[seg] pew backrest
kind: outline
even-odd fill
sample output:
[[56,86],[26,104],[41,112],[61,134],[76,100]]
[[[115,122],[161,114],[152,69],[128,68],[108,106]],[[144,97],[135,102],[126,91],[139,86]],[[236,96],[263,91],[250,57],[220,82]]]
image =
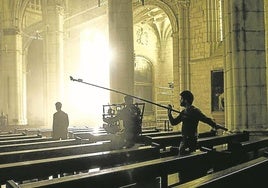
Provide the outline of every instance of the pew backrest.
[[178,185],[171,188],[179,188],[200,187],[206,188],[223,187],[262,187],[266,185],[267,184],[267,180],[268,162],[268,158],[266,157],[262,157],[237,165],[221,171],[211,174],[205,176],[180,185]]
[[52,140],[37,142],[33,142],[14,144],[0,145],[0,153],[5,152],[17,151],[24,150],[36,149],[54,147],[65,146],[72,145],[76,145],[85,143],[89,143],[90,142],[83,140],[71,139],[68,139],[64,140]]
[[[90,186],[93,187],[107,187],[111,188],[118,187],[133,183],[153,180],[157,177],[161,177],[161,184],[163,188],[167,187],[167,175],[173,173],[189,169],[189,164],[190,164],[199,170],[206,171],[209,166],[207,163],[207,153],[201,152],[197,152],[190,155],[182,157],[169,157],[151,160],[143,162],[139,162],[134,164],[120,166],[101,170],[97,172],[72,175],[54,179],[22,184],[19,185],[20,188],[32,187],[55,187],[59,188],[64,187],[77,187],[82,188]],[[9,183],[12,184],[12,181]]]
[[51,137],[36,137],[38,138],[33,138],[21,139],[5,140],[0,141],[0,145],[14,144],[25,143],[41,142],[46,141],[53,140],[53,138]]
[[151,146],[140,146],[142,147],[119,150],[108,151],[104,152],[100,152],[87,154],[75,155],[59,157],[46,159],[42,159],[25,162],[18,162],[6,164],[0,164],[0,184],[4,184],[7,180],[12,179],[16,181],[28,180],[41,178],[50,176],[55,174],[70,173],[77,171],[81,171],[95,168],[99,168],[101,169],[111,167],[118,165],[124,165],[142,161],[150,160],[159,158],[159,149],[155,148]]
[[48,158],[64,156],[70,155],[81,154],[98,152],[111,150],[112,146],[110,142],[108,143],[104,143],[98,142],[100,143],[79,144],[75,145],[63,146],[46,148],[34,149],[17,151],[5,152],[0,153],[0,164],[11,163],[15,162],[28,161],[32,160]]

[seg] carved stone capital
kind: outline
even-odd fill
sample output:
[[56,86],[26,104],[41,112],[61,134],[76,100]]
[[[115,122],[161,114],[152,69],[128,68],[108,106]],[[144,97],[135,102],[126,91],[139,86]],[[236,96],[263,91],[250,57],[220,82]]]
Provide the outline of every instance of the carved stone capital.
[[56,10],[58,14],[63,15],[64,15],[64,7],[60,5],[56,5]]
[[177,3],[177,7],[180,8],[189,7],[190,5],[190,0],[177,0],[176,3]]

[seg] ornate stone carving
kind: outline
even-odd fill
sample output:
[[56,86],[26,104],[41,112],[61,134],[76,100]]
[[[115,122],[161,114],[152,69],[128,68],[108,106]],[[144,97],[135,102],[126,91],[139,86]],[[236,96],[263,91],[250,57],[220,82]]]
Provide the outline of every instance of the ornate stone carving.
[[139,27],[136,32],[137,36],[137,38],[136,42],[139,44],[143,45],[147,45],[148,43],[148,32],[144,31],[144,28],[140,27]]

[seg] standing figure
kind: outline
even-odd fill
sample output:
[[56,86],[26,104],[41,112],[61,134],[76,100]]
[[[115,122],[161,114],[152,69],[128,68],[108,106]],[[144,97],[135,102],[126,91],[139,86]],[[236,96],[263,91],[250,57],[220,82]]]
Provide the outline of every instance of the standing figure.
[[8,125],[8,120],[7,115],[6,115],[2,112],[1,111],[0,120],[0,126],[4,126]]
[[125,107],[120,110],[114,117],[106,118],[104,116],[103,121],[109,124],[111,124],[117,121],[122,120],[123,122],[123,131],[116,136],[119,136],[119,140],[117,140],[117,144],[119,144],[119,147],[125,147],[129,148],[135,145],[136,142],[140,133],[141,133],[141,125],[142,121],[141,116],[141,112],[140,108],[133,104],[133,98],[130,96],[126,95],[124,98],[125,103]]
[[213,120],[202,113],[199,109],[192,105],[194,98],[193,93],[192,95],[191,91],[186,90],[180,93],[181,98],[180,99],[180,106],[184,107],[184,108],[179,115],[175,118],[173,118],[172,113],[172,107],[173,106],[169,105],[168,110],[168,117],[170,122],[173,126],[178,124],[182,122],[182,141],[180,142],[179,149],[179,155],[184,155],[196,151],[197,147],[197,140],[198,134],[197,129],[199,121],[201,121],[209,125],[214,129],[217,129],[221,127],[220,125],[216,124]]
[[68,114],[64,112],[61,110],[62,106],[63,105],[59,102],[56,102],[55,105],[57,111],[53,116],[53,130],[52,135],[53,139],[67,139],[68,130],[69,122]]

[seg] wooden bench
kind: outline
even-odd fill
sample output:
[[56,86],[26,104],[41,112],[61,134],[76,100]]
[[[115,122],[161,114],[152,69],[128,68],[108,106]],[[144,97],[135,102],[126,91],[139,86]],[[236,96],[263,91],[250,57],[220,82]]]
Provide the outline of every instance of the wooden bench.
[[10,163],[15,162],[27,161],[47,158],[65,156],[70,155],[81,154],[98,152],[102,152],[111,150],[112,146],[110,142],[107,142],[103,143],[102,142],[98,143],[80,144],[74,145],[48,148],[34,149],[17,151],[5,152],[0,153],[0,164]]
[[142,129],[142,133],[140,134],[145,134],[156,133],[160,131],[157,129]]
[[267,150],[268,146],[268,137],[264,137],[266,138],[261,138],[256,140],[252,140],[243,142],[235,142],[229,145],[228,147],[228,151],[229,151],[234,155],[233,158],[236,159],[237,162],[243,162],[247,161],[251,159],[254,159],[263,155],[266,150]]
[[[159,148],[164,148],[168,146],[179,146],[180,142],[182,138],[182,135],[180,134],[166,134],[168,135],[156,136],[145,136],[143,140],[148,144],[156,143],[157,144],[161,147]],[[203,138],[204,136],[209,137],[214,136],[217,134],[213,131],[209,131],[209,132],[200,133],[199,136],[199,138]]]
[[101,168],[101,169],[115,166],[124,164],[128,164],[140,161],[144,161],[159,158],[159,149],[155,148],[151,146],[144,146],[142,147],[134,148],[101,152],[86,154],[66,156],[39,160],[35,160],[24,162],[20,162],[5,164],[0,164],[0,184],[5,184],[7,180],[11,179],[15,181],[19,181],[43,178],[46,177],[57,174],[70,173],[87,170],[95,168]]
[[12,132],[5,131],[1,131],[0,129],[0,135],[13,134]]
[[172,186],[172,188],[188,188],[192,187],[213,188],[238,187],[266,187],[267,183],[267,179],[268,163],[268,158],[266,157],[259,157],[259,158],[237,165],[215,173],[211,174],[205,176],[177,186]]
[[68,129],[68,134],[70,138],[81,137],[81,138],[85,137],[83,138],[88,138],[88,134],[95,133],[108,133],[101,127],[97,127],[99,128],[91,128],[75,129]]
[[[106,131],[98,132],[91,132],[87,131],[89,132],[79,132],[73,133],[73,137],[75,138],[78,137],[82,139],[89,139],[89,141],[94,142],[100,141],[111,140],[114,136],[114,134],[107,133]],[[142,135],[145,134],[151,134],[156,133],[159,131],[157,130],[144,130],[147,132],[142,133]]]
[[92,142],[103,141],[107,140],[111,140],[114,136],[114,134],[110,134],[106,132],[97,133],[87,132],[78,132],[80,133],[76,133],[73,135],[75,139],[76,138],[87,139]]
[[198,139],[198,146],[199,148],[204,147],[210,148],[211,150],[215,146],[226,144],[228,145],[233,143],[236,142],[248,141],[249,139],[249,133],[245,131],[246,132],[236,133],[228,134],[224,135],[212,136],[213,137],[202,138]]
[[23,136],[27,135],[24,133],[9,133],[7,134],[0,134],[0,138],[14,137]]
[[46,141],[50,141],[54,139],[51,137],[36,137],[38,138],[34,138],[20,139],[8,140],[4,140],[0,141],[0,145],[16,144],[25,143],[41,142]]
[[14,181],[9,181],[7,187],[7,188],[14,187],[26,188],[41,187],[55,187],[59,188],[64,187],[74,187],[85,188],[89,186],[92,187],[106,187],[113,188],[137,183],[139,186],[137,187],[152,187],[152,182],[155,182],[157,177],[161,179],[161,188],[167,188],[167,179],[168,175],[177,172],[185,171],[189,171],[189,165],[196,168],[191,174],[192,177],[189,177],[189,179],[194,179],[203,176],[206,172],[209,167],[207,163],[207,159],[208,155],[204,152],[197,152],[190,155],[182,157],[170,157],[151,160],[143,162],[139,162],[134,164],[124,165],[112,168],[104,169],[97,172],[87,173],[72,175],[54,179],[16,185]]
[[[210,138],[202,138],[198,139],[198,148],[202,150],[209,151],[210,151],[210,157],[209,159],[211,164],[214,171],[218,171],[229,167],[234,165],[238,163],[233,154],[228,149],[229,145],[234,144],[232,143],[247,141],[249,140],[249,133],[247,132],[243,132],[239,133],[235,133],[223,135],[208,137]],[[220,149],[216,148],[217,146],[221,146]]]
[[152,137],[159,136],[172,135],[176,135],[181,134],[181,131],[157,131],[159,132],[144,133],[143,132],[142,136],[147,136]]
[[139,140],[142,141],[147,141],[151,139],[149,138],[162,136],[177,135],[181,135],[181,131],[160,131],[156,132],[148,133],[143,133],[139,136]]
[[43,136],[41,135],[20,135],[22,136],[18,136],[4,137],[0,137],[0,141],[13,140],[28,139],[35,138],[39,138]]
[[24,150],[35,149],[45,148],[54,147],[65,146],[72,145],[76,145],[85,143],[89,143],[90,142],[83,140],[71,139],[67,139],[65,140],[52,140],[37,142],[31,142],[15,144],[0,145],[0,153],[3,152],[7,152]]

